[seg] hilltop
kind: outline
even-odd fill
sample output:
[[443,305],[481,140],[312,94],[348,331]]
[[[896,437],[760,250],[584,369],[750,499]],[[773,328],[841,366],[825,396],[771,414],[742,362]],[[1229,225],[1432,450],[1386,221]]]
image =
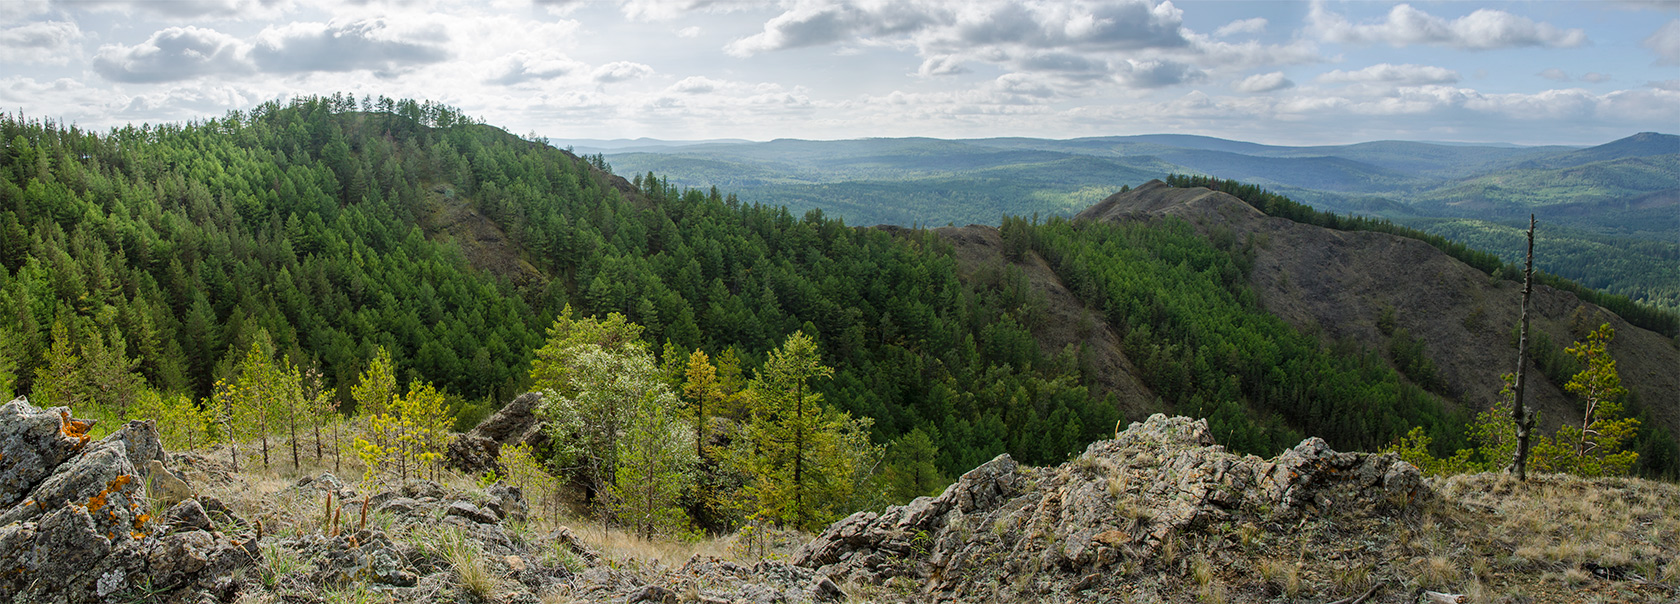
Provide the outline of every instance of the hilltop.
[[[1514,371],[1515,346],[1509,341],[1520,310],[1520,283],[1492,278],[1421,241],[1382,233],[1338,231],[1266,215],[1234,196],[1201,188],[1176,189],[1157,181],[1111,197],[1079,214],[1079,219],[1118,222],[1183,219],[1205,234],[1255,241],[1254,267],[1248,278],[1264,308],[1302,330],[1317,335],[1327,345],[1349,340],[1384,349],[1400,329],[1421,341],[1424,353],[1438,369],[1440,392],[1474,410],[1494,399],[1499,389],[1499,374]],[[1640,393],[1642,403],[1670,433],[1680,433],[1680,377],[1667,368],[1680,367],[1680,352],[1667,337],[1630,325],[1613,313],[1565,292],[1542,285],[1536,287],[1531,318],[1537,348],[1555,348],[1582,338],[1582,326],[1609,322],[1619,333],[1614,348],[1625,382]],[[1533,401],[1552,425],[1579,421],[1579,412],[1556,378],[1534,382]],[[1547,374],[1536,362],[1532,374]],[[1535,354],[1542,357],[1556,352],[1543,350]]]

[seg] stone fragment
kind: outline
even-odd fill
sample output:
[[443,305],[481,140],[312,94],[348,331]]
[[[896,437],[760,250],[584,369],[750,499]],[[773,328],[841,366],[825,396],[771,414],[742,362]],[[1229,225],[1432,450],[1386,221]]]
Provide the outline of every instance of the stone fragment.
[[481,524],[495,524],[499,521],[495,515],[465,501],[457,501],[450,504],[445,510],[445,515],[459,517]]
[[669,589],[656,585],[646,585],[629,594],[625,600],[625,604],[635,604],[643,602],[649,602],[659,604],[675,604],[677,600],[677,595]]
[[167,470],[161,460],[152,459],[147,462],[146,472],[147,490],[147,495],[167,506],[172,506],[194,496],[194,492],[187,482]]
[[214,529],[214,524],[197,499],[188,499],[175,504],[165,515],[164,521],[175,531],[210,531]]

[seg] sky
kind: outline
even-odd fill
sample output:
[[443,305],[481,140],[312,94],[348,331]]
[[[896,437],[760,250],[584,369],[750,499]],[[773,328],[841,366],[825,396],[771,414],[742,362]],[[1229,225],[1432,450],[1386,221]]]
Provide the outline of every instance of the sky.
[[1197,134],[1275,144],[1339,144],[1381,139],[1593,145],[1644,131],[1680,132],[1680,0],[1420,2],[1069,0],[791,0],[782,2],[711,0],[0,0],[0,110],[98,128],[214,117],[272,100],[340,92],[439,101],[516,134],[568,139],[834,139],[919,136],[954,138],[1009,136],[1050,138],[1163,133]]

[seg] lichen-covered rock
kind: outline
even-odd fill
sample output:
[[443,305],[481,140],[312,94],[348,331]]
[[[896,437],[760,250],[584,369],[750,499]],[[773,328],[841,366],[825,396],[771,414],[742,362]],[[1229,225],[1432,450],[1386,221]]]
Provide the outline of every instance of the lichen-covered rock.
[[85,432],[93,422],[73,419],[68,408],[40,410],[20,398],[0,408],[0,459],[11,463],[0,463],[0,533],[0,601],[85,602],[131,599],[137,593],[179,588],[208,589],[216,578],[255,561],[254,545],[234,546],[235,540],[219,534],[198,502],[186,498],[162,519],[151,517],[146,483],[152,484],[153,498],[168,499],[165,485],[181,479],[162,464],[167,458],[151,421],[131,421],[97,442],[90,443]]
[[480,524],[496,524],[499,520],[496,515],[467,502],[457,501],[450,504],[445,511],[446,517],[459,517]]
[[87,444],[86,430],[92,426],[92,420],[72,420],[67,408],[40,409],[32,406],[26,398],[21,397],[0,406],[0,509],[7,509],[19,503],[58,466]]
[[1429,493],[1417,469],[1393,456],[1332,451],[1322,439],[1311,438],[1271,460],[1232,454],[1215,444],[1205,421],[1157,414],[1118,433],[1115,439],[1091,443],[1083,454],[1057,468],[1025,468],[1002,456],[964,475],[937,497],[924,497],[878,514],[863,511],[834,524],[790,557],[793,563],[839,579],[876,585],[894,577],[907,577],[938,593],[932,599],[964,598],[983,585],[1008,585],[1012,577],[1029,576],[1045,588],[1033,597],[1054,599],[1090,588],[1104,579],[1104,569],[1124,560],[1154,560],[1167,542],[1180,534],[1234,521],[1279,521],[1332,508],[1371,510],[1403,505]]

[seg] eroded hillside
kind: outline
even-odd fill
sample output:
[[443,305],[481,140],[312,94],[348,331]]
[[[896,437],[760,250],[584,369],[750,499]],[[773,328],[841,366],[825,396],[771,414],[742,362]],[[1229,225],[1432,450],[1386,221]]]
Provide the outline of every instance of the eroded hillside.
[[[1514,370],[1516,353],[1513,336],[1520,309],[1521,284],[1492,278],[1420,241],[1381,233],[1336,231],[1266,215],[1233,196],[1200,188],[1177,189],[1156,181],[1116,195],[1081,213],[1078,218],[1121,223],[1179,217],[1209,236],[1254,242],[1254,263],[1248,279],[1265,309],[1330,344],[1342,341],[1383,350],[1401,328],[1422,342],[1424,352],[1436,364],[1445,394],[1470,411],[1489,407],[1500,389],[1500,375]],[[1537,284],[1533,300],[1533,326],[1558,350],[1600,323],[1609,321],[1618,333],[1612,348],[1624,382],[1642,405],[1672,433],[1680,430],[1680,352],[1668,338],[1628,324],[1612,313],[1565,292]],[[1554,380],[1534,380],[1530,404],[1541,409],[1547,427],[1580,420],[1580,413]],[[1391,316],[1393,327],[1386,334],[1382,319]]]

